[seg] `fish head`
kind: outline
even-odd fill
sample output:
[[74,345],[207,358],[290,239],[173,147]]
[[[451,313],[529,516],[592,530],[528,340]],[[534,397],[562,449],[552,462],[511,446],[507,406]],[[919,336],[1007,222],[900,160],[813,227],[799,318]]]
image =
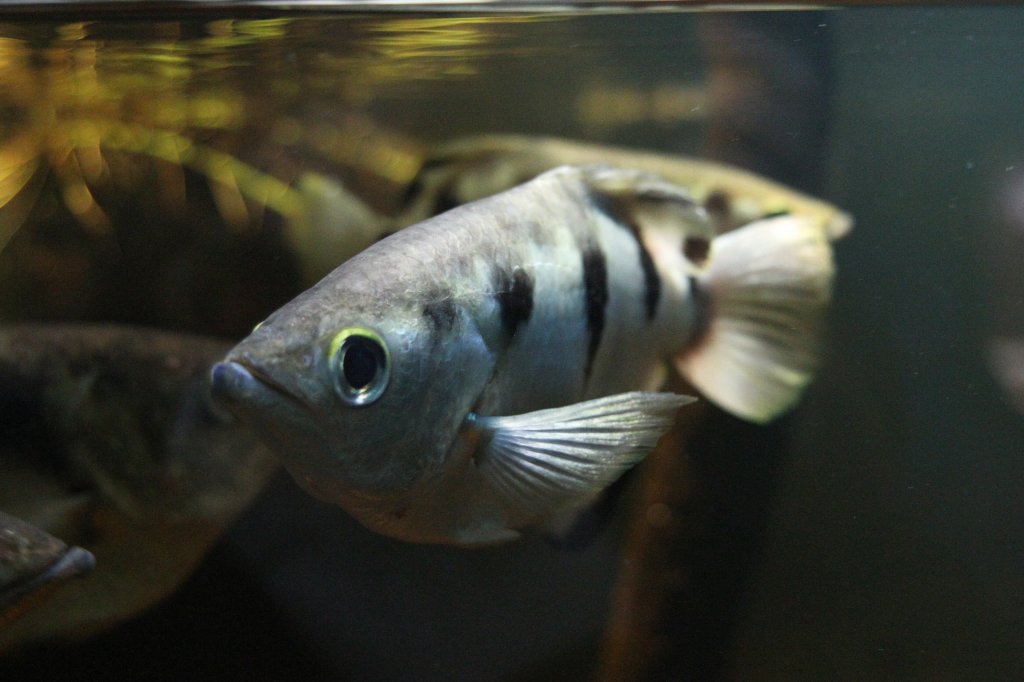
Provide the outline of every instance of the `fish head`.
[[442,478],[467,416],[493,370],[493,357],[468,315],[451,306],[439,322],[436,310],[424,311],[423,296],[411,286],[384,286],[365,287],[366,275],[358,260],[352,268],[345,266],[265,320],[212,370],[213,392],[220,402],[263,436],[301,486],[316,497],[345,507],[363,519],[371,510],[349,508],[373,506],[378,501],[406,497],[426,481]]

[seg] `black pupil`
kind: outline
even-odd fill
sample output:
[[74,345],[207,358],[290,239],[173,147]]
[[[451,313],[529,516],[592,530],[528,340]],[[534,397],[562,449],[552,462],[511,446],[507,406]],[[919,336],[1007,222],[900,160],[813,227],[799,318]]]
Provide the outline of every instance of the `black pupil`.
[[374,378],[377,372],[379,356],[371,341],[362,339],[354,339],[346,346],[342,362],[342,369],[346,382],[354,389],[359,390],[368,386]]

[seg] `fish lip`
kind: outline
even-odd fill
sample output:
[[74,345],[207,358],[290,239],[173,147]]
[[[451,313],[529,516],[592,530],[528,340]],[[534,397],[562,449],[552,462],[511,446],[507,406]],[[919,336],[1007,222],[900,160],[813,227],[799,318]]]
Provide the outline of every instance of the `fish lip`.
[[0,628],[18,619],[20,615],[32,608],[31,596],[35,593],[44,594],[71,579],[87,575],[95,568],[95,556],[90,552],[80,547],[72,546],[66,548],[61,555],[35,574],[14,582],[6,587],[0,594],[0,611],[4,611],[0,616]]
[[243,358],[238,357],[232,358],[230,357],[217,364],[225,366],[234,365],[241,368],[253,378],[261,386],[287,400],[291,403],[299,406],[308,411],[308,406],[296,395],[271,377],[265,372]]
[[229,361],[241,366],[247,371],[256,379],[269,388],[292,399],[298,399],[295,395],[286,389],[266,373],[243,359],[238,359]]

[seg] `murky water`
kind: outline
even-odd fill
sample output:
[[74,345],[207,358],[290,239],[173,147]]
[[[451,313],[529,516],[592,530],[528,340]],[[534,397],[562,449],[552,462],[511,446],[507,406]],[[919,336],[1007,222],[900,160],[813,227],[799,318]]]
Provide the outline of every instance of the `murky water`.
[[[431,145],[474,133],[515,132],[705,156],[740,164],[835,202],[856,217],[854,233],[837,245],[838,274],[826,359],[816,382],[792,415],[767,428],[753,428],[708,407],[680,454],[688,462],[673,561],[675,581],[649,616],[673,653],[651,640],[630,642],[646,679],[1012,679],[1024,664],[1020,618],[1024,589],[1024,388],[1024,212],[1022,9],[914,8],[810,12],[584,15],[204,14],[193,17],[0,17],[0,320],[124,322],[235,339],[304,287],[302,210],[324,194],[302,190],[311,176],[348,189],[378,213],[395,212]],[[537,538],[477,552],[405,545],[371,534],[339,511],[307,498],[282,476],[252,505],[177,595],[140,618],[57,654],[47,649],[0,665],[4,679],[139,677],[149,679],[575,679],[616,669],[607,635],[623,604],[612,596],[635,557],[626,548],[632,497],[626,495],[610,528],[582,551],[553,548]]]

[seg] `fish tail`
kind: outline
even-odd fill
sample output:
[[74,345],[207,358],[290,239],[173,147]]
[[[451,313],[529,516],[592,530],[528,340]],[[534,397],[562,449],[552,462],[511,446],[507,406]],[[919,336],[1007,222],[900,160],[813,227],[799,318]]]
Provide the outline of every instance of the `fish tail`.
[[811,379],[819,360],[821,328],[831,294],[834,269],[829,234],[818,222],[798,215],[785,215],[758,220],[713,240],[706,269],[691,282],[700,305],[702,325],[694,340],[674,360],[675,367],[710,400],[735,415],[761,424],[774,418],[792,406]]

